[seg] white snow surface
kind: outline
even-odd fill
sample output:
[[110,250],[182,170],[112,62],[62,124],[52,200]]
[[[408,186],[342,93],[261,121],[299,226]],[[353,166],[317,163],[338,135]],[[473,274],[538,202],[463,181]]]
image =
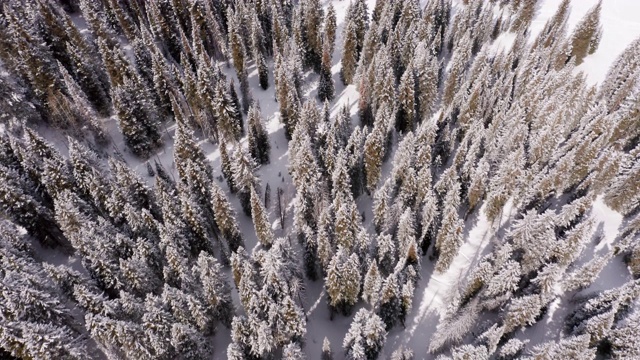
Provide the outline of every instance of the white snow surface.
[[[465,241],[449,269],[443,274],[434,273],[433,264],[424,256],[421,276],[414,294],[413,308],[406,320],[406,329],[396,325],[389,334],[379,359],[388,359],[393,351],[403,344],[414,350],[415,359],[432,359],[436,356],[426,352],[430,339],[435,330],[440,316],[453,290],[463,282],[474,264],[489,250],[492,239],[510,217],[510,201],[504,209],[502,219],[494,224],[489,223],[484,214],[484,207],[465,222]],[[256,68],[248,68],[253,98],[259,102],[271,143],[271,163],[263,166],[258,171],[262,188],[270,183],[272,204],[269,214],[276,236],[285,236],[292,223],[291,215],[295,190],[287,169],[289,157],[283,126],[279,121],[278,105],[275,100],[272,70],[270,74],[270,88],[265,91],[259,87]],[[601,20],[603,27],[603,37],[597,52],[587,57],[577,70],[585,72],[590,85],[602,82],[611,64],[627,45],[640,36],[640,0],[603,0]],[[335,360],[344,359],[342,340],[353,318],[336,315],[330,320],[322,281],[308,282],[303,306],[308,317],[305,351],[309,359],[319,359],[325,335],[330,341]],[[354,85],[344,87],[339,78],[343,23],[349,1],[323,0],[323,7],[332,2],[336,9],[338,29],[332,71],[335,80],[336,98],[331,104],[332,116],[344,105],[348,106],[352,115],[356,114],[359,95]],[[617,237],[623,216],[608,208],[600,197],[594,203],[591,215],[602,227],[603,238],[590,255],[603,254],[611,249]],[[566,315],[569,299],[559,298],[542,321],[527,330],[523,337],[531,339],[531,344],[552,340]],[[147,176],[145,163],[126,151],[116,120],[112,117],[103,121],[113,141],[109,153],[119,151],[131,167],[137,170],[150,186],[154,179]],[[613,288],[625,282],[629,275],[622,262],[611,261],[593,285],[584,292]],[[173,133],[176,125],[167,125],[163,137],[165,145],[149,161],[157,160],[176,178],[177,174],[173,160]],[[220,186],[225,190],[238,215],[238,220],[249,251],[256,246],[257,240],[251,219],[243,215],[238,199],[229,194],[226,183],[222,182]],[[541,30],[545,23],[555,12],[561,0],[541,0],[531,27],[531,39]],[[277,187],[282,187],[289,202],[286,232],[280,231],[274,205]],[[597,0],[573,0],[569,20],[570,32]],[[230,340],[230,330],[220,326],[213,340],[215,359],[226,359],[226,347]],[[216,177],[221,173],[218,147],[205,140],[200,144],[211,162]],[[59,132],[41,131],[42,135],[57,146],[63,154],[68,155],[66,136]],[[359,210],[365,212],[368,226],[371,220],[371,198],[364,193],[357,201]],[[304,91],[310,100],[316,98],[316,75],[308,74]],[[515,35],[508,33],[500,36],[494,50],[505,49],[511,46]],[[233,70],[221,64],[222,70],[229,79],[233,78],[237,87],[239,82]],[[391,167],[389,161],[383,165],[383,175],[388,175]],[[241,309],[235,287],[232,287],[237,308]],[[368,0],[369,10],[373,9],[376,0]],[[454,6],[460,6],[462,0],[453,0]],[[352,314],[364,305],[360,302]],[[77,266],[71,258],[70,263]]]
[[[605,78],[611,64],[624,50],[629,44],[640,36],[640,0],[603,0],[601,12],[601,23],[603,27],[603,33],[600,45],[595,53],[585,58],[584,62],[577,67],[576,71],[584,71],[587,76],[587,81],[592,85],[601,83]],[[543,0],[539,6],[537,13],[530,27],[533,38],[542,30],[546,21],[553,16],[562,0]],[[568,21],[569,31],[572,31],[575,26],[591,8],[597,4],[598,0],[572,0],[571,5],[571,10]]]

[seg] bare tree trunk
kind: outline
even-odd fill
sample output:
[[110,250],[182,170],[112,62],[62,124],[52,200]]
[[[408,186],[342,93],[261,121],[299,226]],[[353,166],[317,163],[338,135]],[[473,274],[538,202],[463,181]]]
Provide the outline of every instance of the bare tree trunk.
[[267,212],[270,206],[271,188],[268,182],[265,188],[264,203],[264,205]]
[[277,190],[277,212],[278,212],[281,229],[284,230],[285,228],[285,224],[286,206],[285,201],[284,192],[282,188],[278,187]]

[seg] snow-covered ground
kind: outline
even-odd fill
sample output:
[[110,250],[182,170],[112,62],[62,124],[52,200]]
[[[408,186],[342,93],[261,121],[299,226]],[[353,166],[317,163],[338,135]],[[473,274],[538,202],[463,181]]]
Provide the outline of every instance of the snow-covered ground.
[[[603,81],[607,73],[609,66],[632,41],[640,37],[640,1],[634,0],[602,0],[601,22],[603,26],[603,33],[600,45],[595,53],[587,57],[581,65],[577,67],[577,71],[585,71],[589,84],[597,84]],[[542,0],[531,26],[532,36],[536,36],[542,29],[546,21],[553,16],[561,0]],[[571,4],[571,11],[568,22],[570,32],[592,6],[597,4],[599,0],[573,0]]]
[[[585,58],[584,62],[576,68],[576,72],[584,72],[590,85],[600,84],[605,78],[611,64],[624,50],[629,44],[640,36],[640,1],[632,0],[603,0],[600,19],[603,27],[603,32],[601,42],[596,52]],[[536,14],[530,27],[530,39],[535,38],[543,28],[546,22],[553,16],[562,0],[542,0],[538,6]],[[598,3],[598,0],[573,0],[570,6],[570,12],[568,20],[568,28],[569,34],[589,10]],[[494,48],[509,49],[515,39],[515,33],[502,33],[496,41]]]

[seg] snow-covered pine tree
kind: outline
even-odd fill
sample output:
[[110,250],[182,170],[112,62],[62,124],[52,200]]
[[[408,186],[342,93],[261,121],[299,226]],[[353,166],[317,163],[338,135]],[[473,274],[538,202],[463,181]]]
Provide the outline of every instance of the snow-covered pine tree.
[[622,155],[620,160],[621,164],[617,175],[609,185],[609,189],[606,193],[605,198],[608,204],[613,208],[625,215],[630,215],[636,212],[640,207],[640,196],[637,194],[640,187],[640,180],[637,178],[640,173],[640,164],[637,162],[640,157],[640,146],[635,146],[637,147],[628,154]]
[[328,43],[329,51],[332,55],[335,48],[336,32],[337,28],[336,17],[336,13],[335,8],[331,2],[328,8],[324,20],[324,26],[323,43]]
[[234,154],[234,160],[232,164],[232,174],[234,184],[238,190],[238,195],[243,211],[247,216],[251,216],[251,189],[258,185],[259,180],[255,174],[256,165],[246,148],[238,145]]
[[548,211],[540,215],[535,211],[531,210],[524,214],[522,219],[514,223],[511,228],[510,234],[515,245],[521,248],[524,252],[521,262],[524,273],[537,269],[551,256],[551,251],[555,237],[553,230],[554,219]]
[[190,174],[190,180],[186,186],[181,184],[180,193],[181,217],[191,230],[186,233],[194,236],[188,236],[189,244],[192,255],[197,255],[201,250],[212,251],[211,238],[215,237],[216,233],[213,220],[214,216],[213,209],[205,199],[209,198],[209,193],[199,191],[203,182],[199,180],[204,178],[199,170],[190,163],[187,168],[187,172]]
[[162,280],[162,271],[156,271],[148,264],[146,255],[141,250],[144,239],[137,238],[139,247],[135,248],[132,256],[127,259],[119,258],[119,264],[122,274],[122,280],[126,285],[127,289],[137,296],[144,297],[148,293],[156,292],[161,288]]
[[525,326],[530,326],[534,324],[543,307],[546,305],[546,302],[540,294],[533,294],[531,295],[526,295],[522,297],[512,298],[508,306],[504,321],[505,331],[508,333]]
[[397,246],[393,240],[393,238],[390,234],[382,233],[377,236],[377,248],[376,254],[380,270],[382,274],[387,275],[393,272],[393,270],[397,262],[398,256]]
[[330,101],[334,99],[335,93],[335,89],[333,79],[333,75],[331,70],[332,64],[332,60],[330,44],[328,41],[324,41],[322,48],[321,62],[320,69],[320,76],[318,84],[318,96],[321,101]]
[[[174,137],[174,159],[180,180],[186,182],[187,180],[186,167],[188,160],[194,163],[203,169],[205,169],[207,173],[211,173],[210,167],[203,152],[199,146],[193,130],[189,129],[185,123],[178,121],[176,125],[176,129]],[[178,112],[177,107],[173,108]],[[178,105],[174,101],[174,105]]]
[[118,119],[118,123],[124,137],[126,145],[134,154],[143,158],[149,157],[154,150],[161,144],[161,136],[158,127],[156,113],[150,107],[147,93],[144,89],[142,84],[137,77],[132,79],[124,77],[122,85],[112,88],[114,105]]
[[396,114],[396,118],[395,125],[397,130],[404,133],[406,132],[413,131],[416,120],[416,99],[415,92],[416,84],[414,74],[414,70],[412,64],[409,64],[401,78],[398,91],[398,95],[399,105]]
[[80,359],[87,356],[86,341],[80,340],[78,330],[74,329],[70,309],[65,306],[58,287],[50,279],[40,263],[36,261],[28,251],[14,246],[20,242],[29,242],[28,237],[20,233],[19,227],[4,219],[0,224],[0,250],[3,255],[3,269],[0,279],[2,292],[0,306],[4,314],[0,323],[3,329],[0,333],[0,340],[5,356],[26,356],[36,358],[63,357],[74,359]]
[[343,195],[343,198],[336,197],[334,201],[335,215],[335,233],[337,245],[344,247],[345,250],[350,252],[356,244],[358,214],[356,205],[350,197]]
[[[170,2],[166,2],[162,3],[155,3],[145,7],[147,12],[146,16],[149,20],[149,24],[152,32],[155,37],[166,50],[173,59],[177,61],[179,59],[181,50],[180,41],[178,38],[179,30],[178,32],[179,24],[176,15],[172,10]],[[142,13],[137,16],[144,18]]]
[[570,336],[563,339],[558,342],[554,341],[546,342],[542,344],[535,346],[530,352],[533,358],[551,359],[552,358],[565,358],[596,359],[596,348],[589,348],[589,336],[585,334],[586,335],[574,336]]
[[[351,132],[350,117],[348,110],[346,108],[342,108],[339,113],[332,122],[330,121],[325,124],[325,131],[320,134],[323,135],[323,147],[320,151],[321,154],[320,159],[327,173],[333,176],[335,164],[337,160],[336,158],[341,150],[346,146]],[[315,106],[313,110],[313,115],[315,118],[319,118],[320,114],[319,115]]]
[[[381,119],[382,125],[376,120],[376,124],[371,132],[367,137],[364,150],[364,166],[366,177],[366,186],[368,193],[372,193],[376,187],[381,175],[381,168],[386,147],[386,137],[387,131],[384,126],[385,120]],[[379,111],[380,117],[384,117],[388,116],[388,111],[384,110]]]
[[333,226],[332,222],[333,220],[330,207],[325,207],[321,213],[318,222],[318,227],[316,239],[317,245],[317,256],[322,270],[322,274],[326,276],[331,259],[332,260],[334,252],[333,243],[331,238],[333,234]]
[[521,267],[519,263],[513,260],[509,260],[502,264],[495,264],[496,269],[491,276],[486,278],[483,291],[480,296],[483,299],[489,300],[492,305],[485,303],[485,307],[492,308],[503,303],[514,294],[522,277]]
[[566,291],[582,290],[588,287],[596,280],[600,273],[608,263],[613,255],[611,252],[601,256],[595,257],[579,268],[567,274],[562,283],[563,287]]
[[104,116],[109,114],[112,103],[109,94],[109,81],[98,52],[94,45],[89,44],[88,42],[82,43],[78,40],[67,44],[67,52],[74,66],[70,73],[83,91],[90,103],[94,105],[97,112]]
[[234,179],[231,160],[228,151],[226,141],[220,138],[219,146],[220,156],[221,172],[227,183],[229,190],[232,194],[237,192],[237,188]]
[[640,316],[638,310],[634,310],[630,315],[625,318],[623,322],[619,322],[609,335],[609,338],[612,345],[612,352],[614,357],[621,358],[632,358],[640,356],[640,346],[636,340],[635,342],[635,335],[640,329]]
[[375,258],[371,263],[367,272],[364,278],[362,293],[362,299],[366,302],[370,304],[373,309],[376,309],[379,300],[380,294],[382,287],[382,281]]
[[316,72],[320,71],[323,53],[323,42],[321,34],[321,26],[323,14],[323,11],[318,0],[310,0],[301,5],[302,15],[302,35],[305,46],[305,62],[307,66],[313,68]]
[[600,24],[600,14],[602,6],[602,1],[599,1],[596,5],[589,10],[575,28],[570,40],[571,42],[571,55],[575,60],[576,65],[580,65],[588,54],[592,54],[597,50],[602,34],[602,28]]
[[230,88],[226,91],[221,79],[215,89],[215,99],[213,105],[214,112],[217,120],[217,127],[218,131],[225,139],[225,140],[234,142],[239,140],[243,132],[243,128],[242,115],[238,106],[239,104],[236,94],[234,100],[235,89],[232,93],[233,84],[229,83]]
[[235,311],[231,295],[231,289],[224,274],[221,266],[214,257],[202,251],[193,267],[193,271],[196,275],[202,288],[202,295],[204,303],[211,307],[211,312],[214,318],[219,321],[227,327],[230,327],[232,318]]
[[329,340],[328,340],[326,336],[323,341],[322,351],[321,360],[333,360],[333,355],[331,347]]
[[637,72],[640,65],[636,61],[638,51],[640,51],[640,40],[634,40],[620,55],[614,62],[609,71],[599,91],[598,96],[606,105],[609,112],[619,109],[627,96],[631,95],[637,80],[637,76],[632,75]]
[[335,254],[328,267],[327,274],[325,281],[325,286],[328,295],[329,305],[332,310],[340,312],[346,316],[357,301],[360,293],[361,282],[360,265],[357,254],[353,253],[349,257],[343,247],[339,246]]
[[[247,113],[253,100],[253,99],[250,87],[248,73],[246,69],[239,77],[240,89],[242,98],[241,109],[243,113]],[[239,117],[240,126],[243,134],[244,134],[244,129],[242,119],[242,114],[240,114]]]
[[[46,121],[50,120],[49,108],[48,95],[52,93],[59,93],[61,87],[59,70],[53,53],[43,38],[25,19],[29,19],[31,11],[36,12],[34,8],[28,9],[21,6],[7,6],[3,18],[4,22],[3,31],[7,33],[9,38],[14,40],[11,44],[5,43],[5,50],[0,53],[10,66],[15,74],[19,76],[24,83],[29,84],[30,94],[34,99],[33,103],[42,117],[41,119]],[[35,12],[32,16],[39,16]]]
[[[415,287],[414,283],[418,280],[416,276],[414,281],[409,275],[407,281],[403,286],[402,284],[400,303],[400,309],[399,320],[405,328],[405,323],[406,317],[410,312],[413,306],[413,302]],[[411,265],[407,268],[410,269]],[[410,271],[407,272],[410,274]]]
[[345,350],[346,359],[353,360],[376,359],[386,340],[386,333],[384,323],[380,317],[371,311],[364,309],[360,309],[356,314],[343,341],[343,347]]
[[213,181],[211,184],[211,204],[213,207],[215,215],[215,221],[220,231],[223,238],[227,243],[231,251],[236,251],[244,242],[238,226],[234,212],[225,195],[220,188]]
[[266,130],[260,113],[260,109],[258,104],[255,102],[249,110],[247,121],[248,125],[248,145],[250,153],[254,160],[259,164],[268,164],[270,161],[270,144],[268,134]]
[[252,186],[250,191],[251,201],[251,212],[255,230],[259,241],[266,248],[270,247],[274,240],[274,237],[268,217],[267,212],[262,203],[254,187]]
[[295,72],[291,63],[281,60],[276,62],[274,73],[276,84],[276,97],[278,101],[280,109],[280,120],[285,126],[285,131],[286,137],[290,140],[297,124],[299,120],[300,100],[296,85]]
[[391,329],[399,319],[401,312],[401,294],[396,274],[392,272],[384,281],[381,288],[378,311],[377,313],[384,322],[386,330]]
[[413,360],[414,358],[414,354],[412,350],[407,348],[403,345],[400,346],[400,347],[393,352],[390,359],[393,360]]
[[134,170],[130,168],[124,162],[111,158],[109,162],[113,179],[117,186],[112,186],[108,207],[113,219],[123,216],[122,211],[126,204],[133,206],[137,210],[147,209],[157,218],[159,218],[159,210],[152,192],[145,183]]
[[290,166],[290,173],[297,192],[295,202],[296,213],[300,215],[295,220],[298,227],[302,222],[310,224],[314,228],[318,217],[313,214],[314,204],[318,201],[321,189],[321,176],[314,153],[310,137],[301,125],[296,130],[290,146],[291,155]]
[[194,327],[188,324],[177,322],[172,325],[171,330],[171,337],[170,342],[175,351],[185,359],[193,360],[207,358],[211,356],[212,352],[206,338]]
[[388,211],[391,205],[391,200],[390,198],[392,190],[392,183],[391,179],[387,179],[375,192],[373,195],[373,224],[374,224],[376,233],[380,233],[384,230],[388,230],[387,226],[388,222],[387,219],[388,215]]
[[465,82],[465,74],[471,54],[472,40],[471,30],[467,30],[464,36],[460,41],[460,43],[456,48],[453,54],[449,71],[446,79],[444,85],[442,96],[443,105],[446,107],[451,105],[462,84]]
[[303,251],[303,265],[305,273],[308,279],[314,281],[318,279],[318,273],[317,269],[318,259],[318,248],[316,240],[316,235],[311,227],[305,224],[301,231],[298,234],[298,240],[302,243]]
[[70,114],[65,116],[72,117],[78,120],[74,126],[80,126],[76,129],[70,129],[73,131],[80,131],[80,127],[88,129],[90,134],[92,134],[94,142],[100,146],[104,146],[108,144],[110,140],[103,127],[101,122],[98,120],[97,115],[84,92],[63,66],[59,64],[63,80],[69,97],[59,97],[68,99]]
[[233,9],[231,5],[229,4],[227,11],[229,42],[229,43],[234,67],[238,75],[245,71],[245,60],[246,56],[244,46],[244,44],[241,33],[241,14],[237,14]]
[[511,23],[511,31],[516,33],[524,30],[528,28],[534,16],[535,12],[535,7],[537,3],[537,0],[520,0],[518,8],[516,4],[514,4],[513,10],[516,11],[514,20]]
[[304,353],[298,344],[294,343],[290,343],[283,348],[283,352],[282,359],[285,360],[306,360],[306,357]]
[[460,201],[460,194],[459,196],[460,186],[456,180],[452,187],[448,189],[444,201],[443,218],[437,236],[434,249],[439,257],[436,266],[437,271],[442,272],[446,271],[453,261],[463,241],[462,235],[464,224],[463,220],[458,216],[458,208]]
[[353,82],[357,64],[358,58],[357,48],[358,44],[357,43],[356,24],[354,20],[347,17],[345,29],[343,35],[344,40],[342,50],[342,61],[341,59],[342,66],[340,72],[340,74],[342,81],[346,86]]
[[543,29],[534,42],[534,48],[538,48],[541,46],[546,47],[550,46],[557,37],[566,36],[567,21],[569,14],[570,1],[566,0],[563,0],[556,11],[556,13],[548,20]]
[[258,59],[260,54],[262,54],[264,60],[264,55],[267,53],[265,35],[263,27],[259,17],[260,9],[263,5],[259,3],[256,8],[255,11],[251,11],[250,19],[251,43],[251,52],[250,54],[256,62],[256,67],[258,67]]
[[473,345],[463,345],[452,348],[452,352],[453,358],[455,360],[478,359],[487,360],[490,358],[486,346],[482,345],[475,346]]

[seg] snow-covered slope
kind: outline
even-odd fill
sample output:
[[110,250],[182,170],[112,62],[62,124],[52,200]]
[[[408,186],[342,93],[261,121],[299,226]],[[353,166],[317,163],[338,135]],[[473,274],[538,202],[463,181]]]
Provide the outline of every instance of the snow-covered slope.
[[[421,279],[415,292],[413,310],[407,317],[405,328],[397,326],[391,330],[380,358],[385,359],[402,344],[412,348],[419,359],[436,358],[426,354],[429,340],[436,330],[440,314],[444,311],[453,292],[463,283],[471,268],[485,253],[491,239],[510,216],[505,215],[500,225],[488,223],[481,209],[479,216],[472,216],[466,224],[465,242],[448,271],[443,274],[435,274],[431,262],[424,266]],[[588,56],[576,70],[586,72],[589,84],[598,84],[603,80],[612,62],[632,41],[640,36],[640,1],[630,0],[604,0],[602,11],[603,35],[601,44],[595,54]],[[288,173],[288,154],[283,125],[279,122],[279,114],[273,86],[265,92],[257,86],[257,69],[249,68],[249,74],[254,98],[260,103],[263,116],[267,121],[272,149],[272,162],[260,168],[258,172],[263,186],[270,183],[273,193],[278,185],[286,190],[286,198],[291,201],[296,194]],[[342,341],[353,317],[336,316],[331,320],[322,281],[308,282],[304,304],[308,319],[305,351],[310,359],[315,358],[321,353],[323,339],[327,337],[332,345],[335,360],[343,359]],[[339,79],[342,37],[347,1],[323,1],[325,7],[331,2],[336,7],[338,29],[332,69],[336,86],[336,98],[331,105],[332,116],[344,105],[349,108],[355,125],[359,94],[354,85],[344,86]],[[546,319],[521,334],[521,338],[531,340],[533,344],[553,339],[569,308],[568,299],[559,298],[554,304]],[[603,224],[605,237],[600,246],[610,245],[616,238],[621,217],[599,201],[594,204],[592,215],[595,221]],[[561,0],[542,0],[536,11],[531,27],[531,38],[536,36],[555,12]],[[606,268],[592,287],[599,290],[619,286],[626,277],[619,277],[622,264],[618,262]],[[572,0],[569,22],[569,33],[590,8],[596,4],[598,0]],[[257,244],[251,219],[239,215],[240,226],[249,250]],[[222,328],[214,340],[215,358],[224,358],[226,354],[226,343],[229,339],[229,330]],[[167,141],[166,145],[157,155],[157,159],[174,173],[171,142]],[[214,175],[219,175],[219,153],[216,146],[202,141],[202,145],[213,164]],[[311,73],[306,80],[305,93],[311,100],[315,97],[316,76]],[[515,37],[513,33],[503,33],[497,41],[496,51],[512,44]],[[358,201],[359,210],[366,213],[370,220],[371,198],[364,193]],[[122,151],[123,147],[115,120],[111,119],[109,123],[115,146]],[[137,169],[145,176],[145,165],[132,156],[125,156],[130,165]],[[282,235],[276,220],[277,216],[272,208],[270,216],[276,235]],[[238,82],[235,72],[221,64],[222,69],[226,76]],[[231,200],[238,214],[242,213],[238,200],[232,196]],[[388,162],[383,168],[383,178],[392,168]],[[369,10],[373,9],[375,1],[369,0]],[[461,1],[454,0],[454,6],[461,6]],[[173,130],[170,126],[167,130],[170,136]],[[290,226],[292,221],[290,215],[287,220]],[[356,307],[351,314],[356,313],[360,307]],[[504,213],[510,212],[508,205]]]
[[[380,359],[386,359],[402,344],[414,350],[417,359],[430,359],[436,356],[427,352],[430,340],[437,330],[438,321],[445,312],[456,292],[463,287],[470,272],[480,259],[492,249],[492,242],[504,235],[512,219],[513,201],[509,199],[500,218],[493,222],[488,220],[483,206],[465,221],[463,243],[449,268],[443,273],[435,273],[433,262],[424,260],[419,280],[414,293],[413,306],[403,326],[397,325],[389,332]],[[293,201],[296,191],[289,173],[289,152],[283,124],[280,120],[279,106],[275,99],[273,80],[273,63],[269,62],[270,88],[265,91],[258,86],[258,72],[253,63],[248,69],[253,99],[259,102],[271,145],[271,162],[260,167],[257,172],[263,190],[268,183],[273,200],[277,188],[283,188],[288,210],[285,230],[280,229],[274,205],[268,210],[270,221],[276,237],[286,237],[292,225]],[[598,50],[574,70],[586,74],[589,84],[598,85],[604,80],[611,64],[629,44],[640,36],[640,0],[603,0],[601,20],[604,33]],[[322,279],[314,282],[306,280],[304,296],[301,300],[307,318],[304,350],[309,359],[319,358],[325,336],[331,342],[335,360],[343,359],[342,342],[354,315],[364,304],[360,301],[350,316],[330,316]],[[609,208],[600,195],[587,214],[598,228],[592,239],[592,245],[574,265],[582,265],[593,259],[614,251],[623,219],[622,215]],[[333,54],[333,65],[331,69],[336,88],[336,97],[330,104],[332,117],[345,105],[349,110],[353,125],[357,124],[357,116],[359,93],[354,85],[344,86],[339,77],[345,17],[349,1],[323,0],[323,6],[334,5],[337,13],[336,49]],[[575,293],[564,293],[559,291],[542,320],[533,326],[517,333],[516,338],[531,340],[530,345],[557,340],[565,317],[571,311]],[[214,177],[221,179],[219,185],[225,190],[238,216],[238,222],[249,253],[258,246],[252,219],[244,216],[237,196],[231,194],[221,175],[219,146],[199,138],[200,144],[212,166]],[[102,120],[113,142],[107,152],[111,155],[118,153],[152,186],[155,179],[147,175],[146,163],[127,151],[115,117]],[[631,278],[622,260],[616,259],[607,265],[596,280],[584,293],[606,290],[622,285]],[[173,139],[176,124],[168,124],[163,131],[164,146],[147,161],[160,163],[176,178],[177,172],[173,156]],[[540,0],[530,28],[530,40],[535,37],[555,12],[561,0]],[[570,32],[588,11],[599,0],[573,0],[568,23]],[[213,340],[215,360],[225,358],[231,330],[220,327]],[[359,212],[365,214],[364,228],[372,232],[372,197],[364,193],[356,200]],[[317,97],[317,75],[309,71],[305,76],[303,90],[306,99],[313,102]],[[47,130],[39,132],[67,155],[67,140],[61,132]],[[516,36],[511,33],[503,33],[491,48],[496,52],[510,48]],[[221,70],[227,78],[239,83],[234,69],[220,62]],[[390,159],[382,167],[382,181],[390,176],[392,165]],[[77,259],[64,259],[56,254],[55,263],[67,262],[79,266]],[[238,309],[243,309],[238,298],[237,288],[233,287],[233,297]],[[79,27],[87,29],[82,18],[73,18]],[[368,0],[369,10],[373,9],[376,0]],[[462,0],[453,0],[454,6],[462,6]],[[246,144],[246,136],[239,143]]]
[[[584,71],[587,75],[588,82],[592,84],[599,84],[604,80],[610,65],[631,42],[640,36],[640,2],[635,0],[602,0],[601,20],[603,28],[602,40],[596,52],[585,59],[584,63],[577,67],[577,71]],[[542,0],[539,6],[536,15],[531,25],[531,36],[535,37],[542,29],[546,21],[553,16],[561,0]],[[571,11],[568,21],[569,31],[571,31],[587,12],[592,7],[597,4],[599,0],[574,0],[571,4]]]

